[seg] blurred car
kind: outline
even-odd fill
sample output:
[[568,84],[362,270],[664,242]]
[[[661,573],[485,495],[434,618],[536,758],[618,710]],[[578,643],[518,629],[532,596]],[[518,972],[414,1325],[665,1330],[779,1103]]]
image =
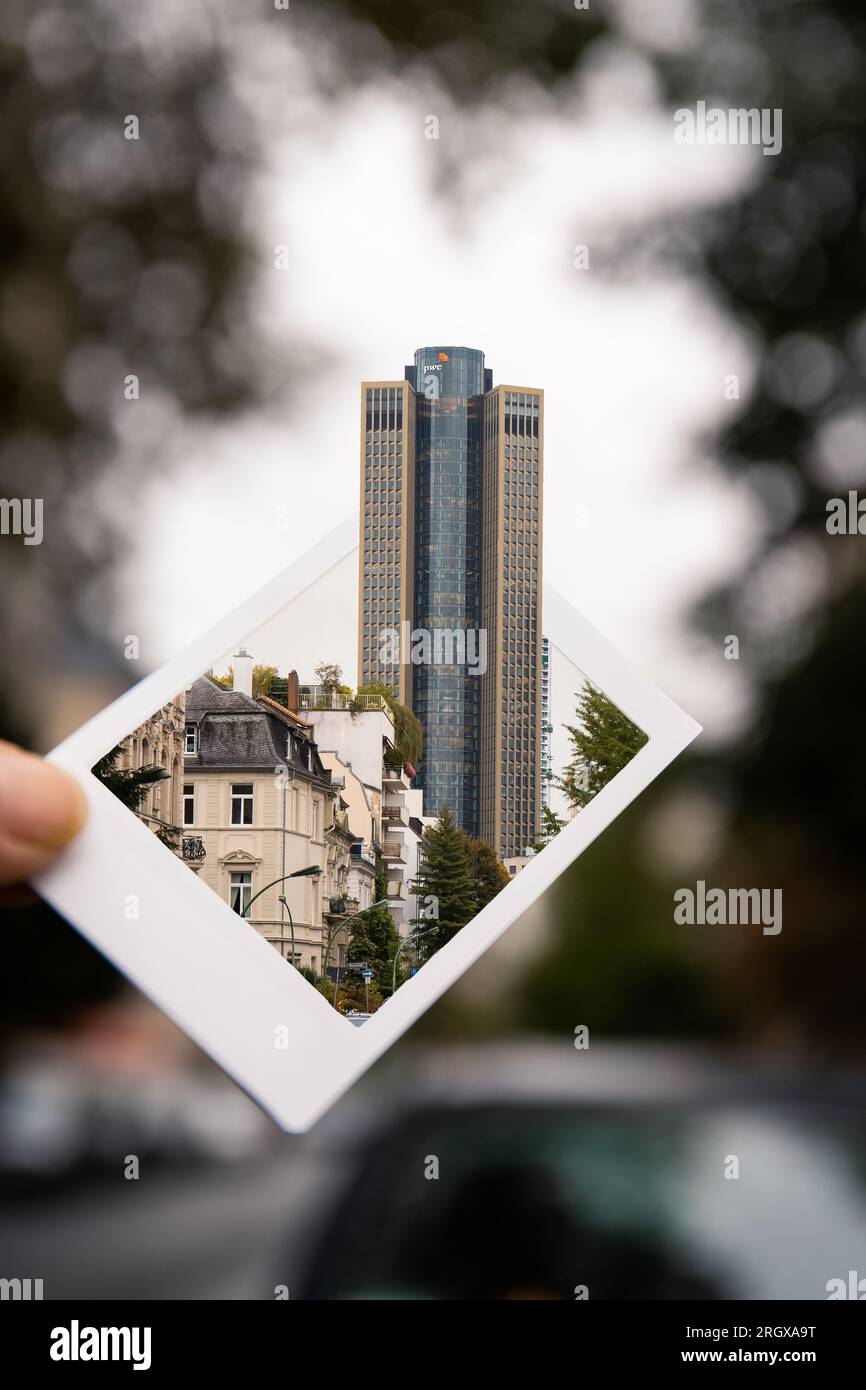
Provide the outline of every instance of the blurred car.
[[[493,1045],[438,1048],[397,1045],[304,1136],[283,1135],[226,1080],[186,1075],[112,1083],[51,1068],[8,1077],[0,1110],[0,1245],[6,1274],[37,1269],[50,1299],[274,1299],[289,1290],[290,1299],[825,1299],[829,1280],[866,1268],[866,1076],[777,1071],[746,1057],[726,1060],[688,1046],[592,1045],[589,1050],[526,1039]],[[128,1155],[140,1156],[140,1181],[125,1180]]]
[[[862,1076],[798,1075],[721,1061],[684,1049],[593,1046],[589,1051],[529,1043],[437,1052],[400,1065],[400,1093],[371,1125],[310,1248],[309,1262],[291,1297],[322,1299],[824,1299],[828,1280],[862,1267],[866,1236],[866,1081]],[[345,1139],[346,1106],[312,1138],[330,1148]],[[367,1088],[362,1082],[352,1099],[358,1125]]]
[[220,1163],[235,1164],[272,1148],[275,1134],[263,1115],[216,1070],[203,1076],[185,1073],[139,1077],[116,1075],[61,1063],[53,1056],[44,1062],[34,1059],[10,1068],[0,1082],[0,1201],[96,1181],[105,1174],[121,1172],[126,1154],[146,1163],[149,1169]]

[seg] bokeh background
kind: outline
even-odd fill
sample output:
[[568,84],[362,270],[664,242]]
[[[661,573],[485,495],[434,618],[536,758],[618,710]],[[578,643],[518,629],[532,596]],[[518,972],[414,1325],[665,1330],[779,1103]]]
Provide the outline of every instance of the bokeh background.
[[[0,19],[2,212],[0,496],[45,498],[44,544],[0,537],[0,735],[45,750],[144,672],[123,659],[123,635],[142,637],[142,667],[155,665],[351,511],[357,467],[357,382],[396,374],[416,344],[445,338],[483,345],[498,377],[546,387],[545,576],[705,725],[705,734],[306,1141],[285,1140],[63,922],[37,902],[3,906],[2,1272],[50,1276],[54,1296],[273,1297],[274,1267],[319,1296],[566,1297],[585,1279],[605,1297],[824,1297],[825,1280],[861,1264],[866,1214],[862,1123],[863,1011],[864,539],[826,533],[826,502],[866,484],[865,20],[855,0],[620,0],[579,11],[566,0],[294,4],[77,0],[58,6],[9,0]],[[672,111],[702,99],[710,105],[782,108],[783,152],[674,145]],[[701,878],[717,886],[782,888],[784,931],[676,926],[672,892]],[[374,1261],[375,1231],[419,1231],[415,1263],[382,1238],[391,1262]],[[614,1236],[605,1221],[639,1190],[653,1193]],[[751,1152],[738,1183],[721,1178],[723,1157]],[[149,1181],[122,1178],[124,1155],[143,1154]],[[746,1247],[755,1224],[774,1255],[763,1263]],[[438,1181],[422,1177],[428,1155],[450,1156]],[[436,1076],[466,1074],[462,1105]],[[824,1172],[825,1197],[809,1222],[802,1213]],[[123,399],[127,373],[140,376],[140,400]],[[127,115],[140,117],[140,140],[122,138]],[[574,268],[574,246],[589,246],[590,270]],[[573,1048],[577,1026],[590,1028],[589,1053]],[[729,1251],[700,1243],[735,1230]],[[438,117],[439,140],[424,140],[427,115]]]

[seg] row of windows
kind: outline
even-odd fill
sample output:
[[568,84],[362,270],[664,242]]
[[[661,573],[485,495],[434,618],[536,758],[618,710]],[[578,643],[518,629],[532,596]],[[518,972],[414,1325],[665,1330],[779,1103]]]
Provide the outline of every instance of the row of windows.
[[403,390],[398,388],[368,388],[366,395],[366,431],[401,430],[403,422]]
[[[254,783],[230,784],[230,825],[253,825],[255,808]],[[196,787],[194,783],[185,783],[183,787],[182,808],[183,826],[196,826]],[[319,805],[317,801],[312,801],[312,838],[317,838],[319,826]]]

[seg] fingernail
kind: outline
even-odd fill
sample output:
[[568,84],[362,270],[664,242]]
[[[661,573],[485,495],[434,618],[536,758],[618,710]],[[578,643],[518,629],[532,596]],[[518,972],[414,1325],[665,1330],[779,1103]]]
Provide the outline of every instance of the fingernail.
[[82,829],[87,815],[86,799],[80,786],[67,772],[11,745],[0,743],[0,831],[20,841],[47,847],[62,847]]

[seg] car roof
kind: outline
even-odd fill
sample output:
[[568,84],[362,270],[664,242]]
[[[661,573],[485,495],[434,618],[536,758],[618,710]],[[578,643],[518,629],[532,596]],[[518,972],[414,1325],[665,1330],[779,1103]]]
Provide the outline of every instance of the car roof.
[[794,1105],[855,1107],[866,1115],[866,1072],[799,1066],[762,1055],[684,1044],[591,1042],[587,1049],[577,1049],[572,1042],[532,1038],[472,1045],[400,1046],[359,1083],[315,1128],[323,1139],[349,1127],[357,1132],[405,1122],[413,1115],[496,1107],[529,1110],[548,1108],[588,1109],[649,1106],[678,1108],[698,1105],[787,1103]]

